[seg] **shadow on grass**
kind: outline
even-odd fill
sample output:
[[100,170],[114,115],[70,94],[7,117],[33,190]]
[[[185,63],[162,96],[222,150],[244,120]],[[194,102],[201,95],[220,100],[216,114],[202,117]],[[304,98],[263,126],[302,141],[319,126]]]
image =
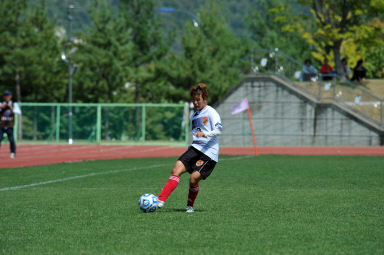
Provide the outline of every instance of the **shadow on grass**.
[[[161,209],[159,210],[158,208],[157,212],[169,213],[174,212],[186,213],[186,209],[178,208],[169,208],[167,209],[163,208],[165,209]],[[200,213],[205,211],[203,210],[198,209],[194,211],[196,212],[194,213]]]

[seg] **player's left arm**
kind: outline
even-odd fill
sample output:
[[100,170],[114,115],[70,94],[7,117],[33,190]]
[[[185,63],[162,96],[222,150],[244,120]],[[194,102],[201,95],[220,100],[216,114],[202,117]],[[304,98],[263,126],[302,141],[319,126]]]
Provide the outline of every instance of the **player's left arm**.
[[217,136],[221,134],[223,128],[220,116],[219,115],[215,110],[213,113],[212,111],[211,117],[210,115],[212,121],[213,127],[212,131],[204,132],[204,136],[209,138]]

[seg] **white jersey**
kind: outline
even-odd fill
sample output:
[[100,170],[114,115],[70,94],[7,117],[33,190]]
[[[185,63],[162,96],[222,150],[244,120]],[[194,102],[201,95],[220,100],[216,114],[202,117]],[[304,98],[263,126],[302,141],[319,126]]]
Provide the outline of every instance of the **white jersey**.
[[[219,115],[213,107],[207,105],[203,110],[194,112],[191,118],[191,127],[193,138],[192,146],[206,155],[214,161],[218,162],[219,149],[218,136],[222,130],[222,126],[221,119]],[[206,135],[203,137],[197,137],[195,134],[200,131]]]

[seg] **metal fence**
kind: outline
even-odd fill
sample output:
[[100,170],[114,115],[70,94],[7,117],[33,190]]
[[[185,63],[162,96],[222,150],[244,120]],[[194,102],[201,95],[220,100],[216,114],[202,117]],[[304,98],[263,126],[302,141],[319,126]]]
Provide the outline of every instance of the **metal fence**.
[[[189,111],[188,104],[92,104],[72,103],[72,123],[73,141],[78,144],[85,143],[125,143],[185,144],[188,142],[188,115]],[[68,117],[69,107],[69,103],[21,103],[22,115],[16,115],[16,121],[14,130],[16,139],[25,143],[31,142],[34,143],[67,143],[69,135]]]
[[[327,102],[333,101],[347,107],[351,110],[360,114],[383,127],[384,125],[384,114],[383,116],[384,99],[372,94],[360,86],[334,73],[329,77],[319,74],[307,80],[302,78],[302,72],[303,64],[279,51],[280,50],[254,50],[251,57],[252,67],[252,71],[256,73],[271,73],[276,74],[290,81],[296,86],[314,96],[320,101]],[[328,80],[323,78],[330,78]]]

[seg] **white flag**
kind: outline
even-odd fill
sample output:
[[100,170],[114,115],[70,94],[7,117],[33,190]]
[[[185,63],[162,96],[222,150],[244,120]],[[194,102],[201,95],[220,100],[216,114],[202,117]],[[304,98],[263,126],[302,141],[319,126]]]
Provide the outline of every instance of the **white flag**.
[[231,114],[234,115],[249,109],[249,106],[247,97],[245,97],[241,102],[235,105],[231,108]]

